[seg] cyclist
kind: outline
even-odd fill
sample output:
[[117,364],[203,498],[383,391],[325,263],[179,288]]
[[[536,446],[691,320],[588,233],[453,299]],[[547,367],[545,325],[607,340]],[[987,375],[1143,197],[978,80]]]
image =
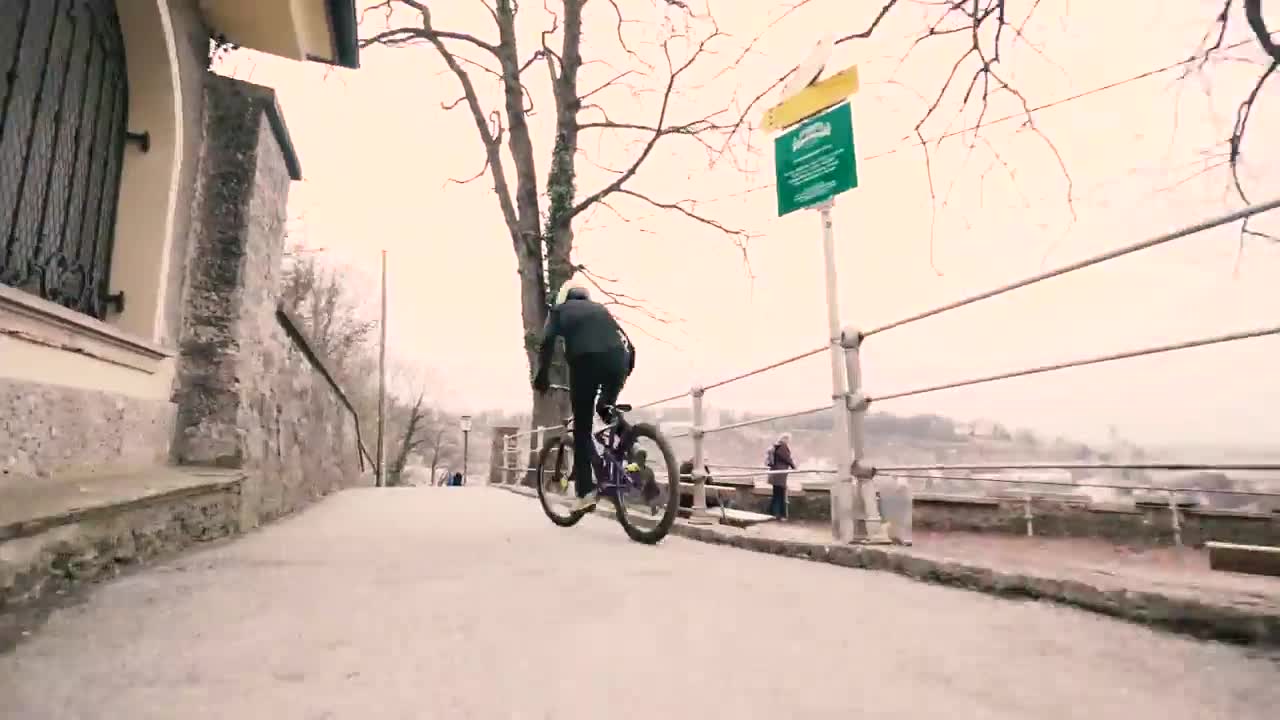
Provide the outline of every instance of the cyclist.
[[539,350],[538,365],[532,383],[536,392],[544,393],[550,388],[549,371],[557,337],[563,337],[569,370],[570,397],[573,416],[575,493],[578,499],[572,511],[582,511],[592,508],[598,500],[598,493],[592,478],[593,467],[597,476],[603,475],[603,465],[592,438],[593,410],[606,422],[610,420],[607,409],[616,403],[619,394],[635,365],[635,347],[606,307],[591,300],[588,289],[567,282],[561,289],[546,323]]

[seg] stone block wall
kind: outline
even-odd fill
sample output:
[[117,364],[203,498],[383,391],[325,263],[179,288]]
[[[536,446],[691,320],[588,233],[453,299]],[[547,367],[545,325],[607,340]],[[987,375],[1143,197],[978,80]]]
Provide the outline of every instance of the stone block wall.
[[174,448],[177,463],[249,469],[243,489],[242,525],[247,526],[291,511],[324,494],[343,487],[372,483],[371,465],[366,464],[352,407],[298,328],[277,308],[288,190],[299,170],[272,90],[209,73],[205,84],[204,146],[196,194],[194,233],[186,287],[184,326],[174,397],[180,408]]
[[168,402],[75,388],[4,379],[0,381],[0,488],[7,482],[38,480],[55,474],[84,475],[103,474],[165,463],[175,420],[175,407]]
[[[1176,537],[1173,513],[1167,506],[1116,507],[1032,496],[1029,510],[1032,533],[1039,537],[1072,537],[1101,539],[1121,545],[1142,546],[1173,546]],[[1028,509],[1025,500],[1017,498],[965,498],[950,496],[916,495],[912,508],[913,528],[919,530],[1027,535]],[[1183,507],[1178,510],[1177,531],[1185,545],[1198,547],[1209,541],[1264,545],[1280,545],[1280,513],[1255,513]],[[830,498],[825,492],[808,492],[789,498],[788,512],[792,519],[826,524],[830,518]],[[756,512],[768,512],[769,496],[747,488],[740,488],[734,494],[733,507]]]

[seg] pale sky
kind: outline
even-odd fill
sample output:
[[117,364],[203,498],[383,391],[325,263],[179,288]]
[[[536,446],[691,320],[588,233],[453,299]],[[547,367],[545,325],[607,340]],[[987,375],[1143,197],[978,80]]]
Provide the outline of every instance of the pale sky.
[[[908,138],[968,39],[955,36],[925,40],[901,66],[898,59],[924,26],[920,6],[908,5],[869,40],[838,46],[827,72],[858,63],[863,87],[853,100],[860,187],[838,198],[835,214],[841,316],[845,323],[868,327],[1239,207],[1223,169],[1178,185],[1230,131],[1237,105],[1252,86],[1259,65],[1221,62],[1182,82],[1173,71],[1040,112],[1036,123],[1058,148],[1073,181],[1073,221],[1063,176],[1044,142],[1012,122],[990,127],[966,163],[967,141],[955,136],[930,151],[940,208],[932,216],[922,153]],[[516,261],[488,178],[463,186],[445,181],[474,175],[482,165],[481,144],[466,109],[442,110],[459,91],[431,48],[365,49],[360,71],[332,71],[239,51],[219,71],[276,88],[304,170],[290,198],[306,243],[363,274],[374,298],[380,249],[389,254],[389,351],[432,370],[440,403],[454,410],[528,409],[530,396],[521,339]],[[603,209],[578,226],[575,258],[681,322],[663,326],[632,316],[663,343],[632,330],[640,360],[624,396],[635,403],[668,395],[823,345],[827,326],[820,225],[815,211],[776,218],[769,136],[757,130],[749,139],[761,152],[744,172],[724,164],[712,170],[694,143],[663,143],[633,186],[664,201],[695,198],[700,212],[759,234],[749,245],[754,280],[748,279],[739,250],[725,236],[623,197],[612,203],[631,223]],[[1236,274],[1238,228],[1212,231],[869,339],[863,352],[866,391],[874,395],[1025,366],[1280,323],[1280,245],[1248,241]],[[1104,439],[1111,425],[1134,442],[1276,445],[1280,434],[1280,337],[1272,337],[882,403],[877,410],[988,419],[1088,441]],[[1007,78],[1036,106],[1176,62],[1192,53],[1220,10],[1221,0],[1181,3],[1045,0],[1026,30],[1041,52],[1022,45],[1005,56]],[[805,55],[823,29],[859,30],[880,2],[816,1],[774,27],[751,55],[734,65],[742,44],[771,21],[782,3],[758,0],[712,1],[722,29],[733,34],[674,108],[678,120],[706,115],[736,91],[750,98]],[[830,398],[830,363],[825,355],[708,394],[710,404],[744,410],[781,411],[819,405]],[[1268,147],[1280,137],[1280,80],[1273,80],[1254,109],[1246,187],[1255,203],[1280,196],[1280,169]],[[625,67],[607,3],[589,4],[584,56]],[[596,96],[615,120],[654,121],[656,95],[617,89]],[[497,37],[478,2],[436,6],[436,27]],[[539,114],[534,116],[540,179],[546,176],[551,120],[545,72],[528,71]],[[955,116],[967,74],[923,131],[926,138],[974,124],[977,111]],[[636,152],[618,136],[584,135],[582,145],[601,165],[620,166]],[[522,55],[531,52],[544,18],[540,3],[525,3]],[[641,23],[627,28],[638,35],[658,20],[649,0],[619,0]],[[609,177],[579,159],[579,193],[596,189]],[[612,73],[601,63],[583,68],[583,88],[593,87]],[[1004,99],[992,105],[988,120],[1017,109]],[[1280,211],[1255,226],[1280,234]],[[473,72],[491,103],[495,81]],[[1238,17],[1227,42],[1246,38]]]

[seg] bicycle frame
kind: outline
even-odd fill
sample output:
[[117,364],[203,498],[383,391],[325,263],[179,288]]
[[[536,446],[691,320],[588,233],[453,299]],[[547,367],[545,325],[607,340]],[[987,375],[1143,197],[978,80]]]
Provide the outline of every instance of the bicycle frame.
[[[601,459],[605,470],[605,477],[598,490],[601,495],[607,495],[612,491],[632,489],[640,490],[639,482],[630,476],[625,469],[627,457],[630,449],[622,446],[622,439],[618,434],[626,422],[624,413],[612,408],[611,417],[600,430],[594,432],[592,436],[602,447]],[[565,421],[563,426],[566,432],[572,433],[574,422],[570,416]],[[550,389],[568,392],[569,388],[561,385],[551,385]]]

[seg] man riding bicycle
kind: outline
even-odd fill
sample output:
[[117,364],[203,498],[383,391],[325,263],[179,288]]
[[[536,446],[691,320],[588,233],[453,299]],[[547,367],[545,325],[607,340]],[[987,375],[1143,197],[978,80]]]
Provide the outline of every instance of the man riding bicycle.
[[592,436],[593,412],[599,413],[603,421],[609,422],[608,409],[616,403],[620,392],[635,365],[635,347],[606,307],[591,300],[589,292],[583,287],[566,283],[561,289],[547,321],[539,350],[538,365],[532,384],[536,392],[545,393],[550,388],[549,371],[557,336],[564,339],[569,372],[570,397],[573,416],[575,493],[578,499],[573,512],[589,510],[597,503],[597,492],[591,474],[603,475],[602,461],[594,446]]

